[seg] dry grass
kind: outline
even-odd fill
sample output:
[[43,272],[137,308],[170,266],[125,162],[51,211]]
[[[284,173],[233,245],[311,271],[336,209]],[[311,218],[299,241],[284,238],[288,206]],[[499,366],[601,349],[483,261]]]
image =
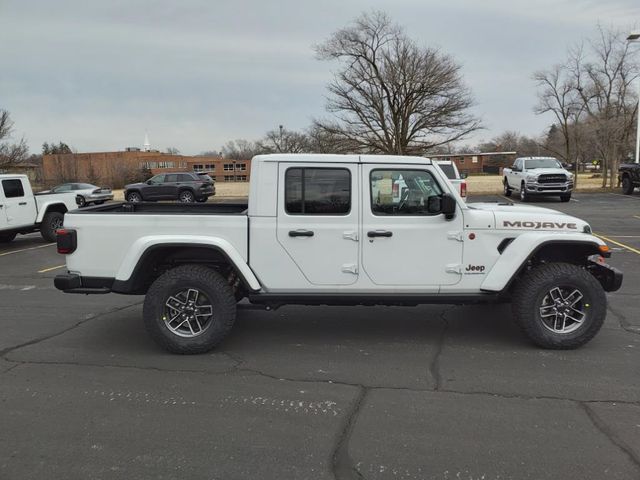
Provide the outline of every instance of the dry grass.
[[[502,176],[498,175],[488,175],[486,176],[471,176],[467,178],[467,186],[469,194],[491,194],[502,193],[503,189],[502,182]],[[578,179],[578,186],[576,191],[593,191],[602,189],[602,178],[591,178],[592,174],[586,173],[588,174],[579,174]]]

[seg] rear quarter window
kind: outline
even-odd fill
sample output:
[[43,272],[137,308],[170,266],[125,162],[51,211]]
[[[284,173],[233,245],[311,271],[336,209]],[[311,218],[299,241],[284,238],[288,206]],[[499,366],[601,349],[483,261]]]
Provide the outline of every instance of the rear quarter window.
[[17,179],[2,180],[2,186],[4,194],[6,198],[15,198],[24,196],[24,189],[21,181]]

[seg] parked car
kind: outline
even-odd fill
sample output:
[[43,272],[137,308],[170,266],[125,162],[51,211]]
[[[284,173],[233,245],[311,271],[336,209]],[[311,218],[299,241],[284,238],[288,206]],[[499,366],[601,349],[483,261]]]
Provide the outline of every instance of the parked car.
[[466,174],[460,174],[455,163],[450,160],[438,160],[434,162],[442,170],[449,180],[454,186],[462,198],[466,201],[467,191]]
[[17,234],[25,234],[40,230],[43,239],[53,243],[56,239],[56,230],[62,227],[65,213],[76,208],[75,193],[70,191],[66,193],[42,192],[34,195],[28,176],[22,175],[2,174],[0,178],[0,243],[7,243],[13,241]]
[[[70,294],[109,293],[146,295],[142,315],[150,336],[165,349],[179,353],[203,353],[217,346],[233,327],[238,301],[246,297],[253,304],[274,308],[290,304],[323,305],[413,305],[431,303],[455,304],[512,302],[514,319],[537,346],[556,349],[577,348],[592,339],[603,325],[607,311],[606,292],[620,289],[623,274],[603,262],[611,253],[604,241],[592,234],[588,222],[557,211],[523,205],[462,202],[440,168],[426,158],[393,156],[280,154],[254,156],[248,204],[178,205],[174,204],[118,203],[70,212],[65,219],[65,228],[58,236],[58,252],[66,254],[67,272],[55,277],[55,287]],[[393,196],[394,184],[400,193]]]
[[126,185],[124,197],[126,201],[134,203],[145,201],[172,200],[177,200],[184,203],[201,202],[206,202],[209,196],[215,195],[215,183],[213,179],[207,175],[200,175],[194,172],[179,172],[175,173],[158,174],[145,182]]
[[39,193],[67,193],[72,192],[76,194],[76,202],[79,208],[92,203],[98,205],[102,204],[106,201],[113,200],[113,193],[111,188],[107,187],[98,187],[98,186],[86,183],[66,183],[54,187],[50,190]]
[[634,163],[632,164],[624,164],[620,165],[618,171],[619,179],[622,185],[623,193],[627,195],[631,195],[634,191],[636,187],[640,187],[640,164]]
[[516,159],[512,168],[503,168],[503,177],[504,195],[509,197],[514,190],[519,192],[521,202],[529,201],[532,197],[546,195],[546,196],[557,195],[563,203],[570,200],[573,188],[573,174],[566,170],[558,160],[552,157],[522,157]]

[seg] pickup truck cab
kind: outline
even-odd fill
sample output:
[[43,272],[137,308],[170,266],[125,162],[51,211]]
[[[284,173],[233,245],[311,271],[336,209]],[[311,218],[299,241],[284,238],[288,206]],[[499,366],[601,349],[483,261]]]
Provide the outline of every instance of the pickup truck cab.
[[[55,287],[69,293],[97,293],[146,294],[142,316],[149,334],[162,346],[175,353],[198,353],[208,351],[221,341],[235,322],[236,302],[246,297],[250,303],[270,308],[290,304],[323,305],[412,305],[428,303],[464,304],[469,303],[512,302],[514,317],[534,343],[547,348],[574,348],[588,342],[600,328],[606,314],[606,292],[619,289],[623,274],[603,263],[610,250],[582,220],[546,208],[489,203],[465,203],[443,173],[428,158],[356,155],[274,155],[257,156],[253,160],[248,204],[179,204],[117,203],[75,210],[66,215],[64,228],[58,232],[58,251],[66,255],[67,273],[56,276]],[[394,195],[399,182],[407,187]]]
[[573,188],[573,174],[566,170],[558,160],[552,157],[522,157],[516,159],[512,168],[503,168],[503,177],[504,195],[508,197],[515,191],[519,192],[521,202],[528,201],[533,197],[543,195],[548,196],[557,195],[563,203],[570,200]]
[[466,174],[461,175],[454,161],[448,160],[438,160],[434,162],[443,172],[450,182],[458,192],[462,198],[466,201],[467,199],[467,191]]
[[62,193],[34,194],[27,175],[1,174],[0,179],[0,243],[7,243],[13,241],[17,234],[26,234],[39,230],[46,241],[56,242],[56,230],[62,226],[65,213],[76,208],[76,192]]

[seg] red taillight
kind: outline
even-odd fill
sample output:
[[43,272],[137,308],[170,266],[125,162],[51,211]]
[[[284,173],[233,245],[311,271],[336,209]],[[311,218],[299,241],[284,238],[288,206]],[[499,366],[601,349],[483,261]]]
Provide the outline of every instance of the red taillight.
[[467,195],[467,185],[465,181],[462,181],[460,185],[460,193],[462,197],[466,197]]
[[57,252],[60,254],[71,254],[76,250],[77,246],[77,235],[75,230],[71,229],[63,229],[65,228],[56,230],[57,240]]
[[392,193],[394,197],[397,197],[399,194],[399,185],[398,183],[394,183],[392,187]]

